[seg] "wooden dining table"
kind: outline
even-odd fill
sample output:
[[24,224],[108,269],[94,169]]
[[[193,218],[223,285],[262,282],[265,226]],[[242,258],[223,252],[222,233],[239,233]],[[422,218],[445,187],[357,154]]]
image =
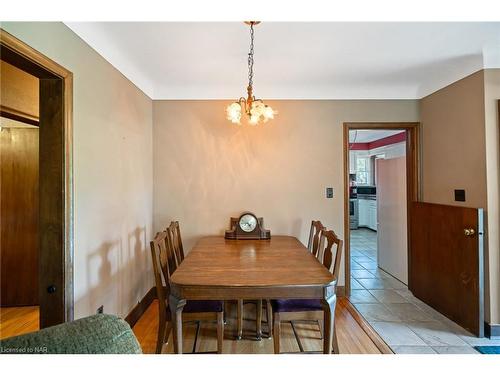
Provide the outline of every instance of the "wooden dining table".
[[324,310],[324,353],[330,354],[332,350],[332,340],[336,299],[335,287],[337,282],[332,275],[308,250],[297,238],[290,236],[274,236],[268,240],[228,240],[221,236],[202,237],[192,249],[171,277],[170,284],[169,304],[172,318],[175,352],[180,354],[182,350],[182,312],[187,300],[229,300],[250,299],[254,300],[277,299],[320,299]]

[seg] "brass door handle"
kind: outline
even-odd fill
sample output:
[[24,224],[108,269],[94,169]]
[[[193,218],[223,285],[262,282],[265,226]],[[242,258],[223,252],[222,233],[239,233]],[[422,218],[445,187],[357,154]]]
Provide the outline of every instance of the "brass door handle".
[[467,228],[463,230],[465,231],[464,232],[465,236],[471,237],[474,236],[475,232],[476,231],[472,228]]

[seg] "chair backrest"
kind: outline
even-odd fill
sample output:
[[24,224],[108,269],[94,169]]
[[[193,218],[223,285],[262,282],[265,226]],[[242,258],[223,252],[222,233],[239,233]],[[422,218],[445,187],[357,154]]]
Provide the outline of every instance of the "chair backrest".
[[[166,242],[167,238],[167,232],[159,232],[150,243],[151,247],[151,257],[153,261],[153,272],[155,277],[156,293],[160,310],[160,314],[166,314],[167,306],[166,298],[169,291],[169,286],[168,282],[170,279],[170,273],[168,267],[168,255]],[[163,282],[165,279],[165,285]]]
[[343,242],[334,232],[333,230],[322,230],[319,248],[318,254],[319,252],[320,254],[318,258],[322,263],[333,275],[337,281],[339,275],[341,258],[342,254]]
[[173,247],[177,260],[177,264],[180,264],[184,259],[184,253],[181,235],[180,230],[180,226],[178,221],[172,221],[167,229],[169,232],[171,243]]
[[311,224],[308,246],[309,251],[315,256],[318,257],[319,252],[318,252],[320,240],[321,232],[327,229],[322,225],[323,224],[319,221],[315,221],[313,220]]
[[160,314],[166,313],[166,297],[168,296],[170,289],[169,285],[170,277],[177,267],[177,263],[173,249],[170,243],[169,235],[166,231],[158,232],[150,243],[154,275],[158,301],[159,300]]

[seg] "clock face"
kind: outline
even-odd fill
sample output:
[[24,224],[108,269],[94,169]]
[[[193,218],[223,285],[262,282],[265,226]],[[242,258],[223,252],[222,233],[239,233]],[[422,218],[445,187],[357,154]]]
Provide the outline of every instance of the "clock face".
[[255,229],[257,225],[257,221],[255,217],[253,215],[249,214],[245,214],[240,218],[239,223],[240,228],[245,232],[251,232]]

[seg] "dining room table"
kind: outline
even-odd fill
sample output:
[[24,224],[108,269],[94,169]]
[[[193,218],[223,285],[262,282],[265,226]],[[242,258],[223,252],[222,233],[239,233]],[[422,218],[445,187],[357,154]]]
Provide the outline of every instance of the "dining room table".
[[175,353],[182,353],[182,312],[187,300],[231,300],[302,299],[320,299],[324,312],[324,338],[323,353],[328,354],[332,353],[332,341],[336,300],[336,279],[298,239],[292,236],[277,235],[268,240],[230,240],[220,236],[209,236],[200,238],[184,260],[172,275],[170,282],[169,306],[172,317]]

